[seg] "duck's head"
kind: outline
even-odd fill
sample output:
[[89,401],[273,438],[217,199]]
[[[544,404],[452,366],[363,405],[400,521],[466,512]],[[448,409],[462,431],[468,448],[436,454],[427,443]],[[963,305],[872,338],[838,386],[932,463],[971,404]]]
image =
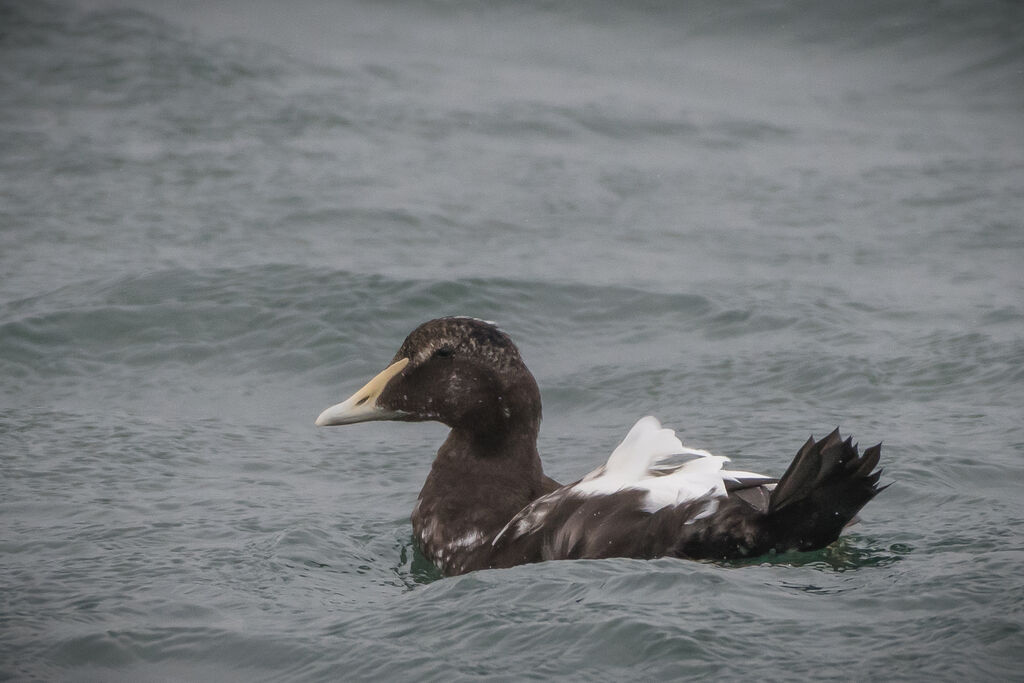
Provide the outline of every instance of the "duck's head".
[[471,318],[449,317],[426,322],[409,334],[389,365],[348,399],[324,410],[316,420],[316,426],[342,425],[375,420],[439,421],[453,428],[479,433],[501,433],[518,424],[537,429],[541,415],[540,395],[535,381],[510,338],[491,323]]

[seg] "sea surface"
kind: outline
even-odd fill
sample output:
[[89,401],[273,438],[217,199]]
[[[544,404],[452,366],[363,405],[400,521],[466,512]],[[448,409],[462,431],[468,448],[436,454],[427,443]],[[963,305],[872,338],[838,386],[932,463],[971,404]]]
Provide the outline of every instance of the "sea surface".
[[[1024,667],[1024,3],[1007,1],[475,2],[0,0],[0,679],[20,681],[831,680],[1017,680]],[[450,313],[495,320],[517,341],[545,399],[539,447],[549,475],[570,482],[602,462],[638,417],[653,413],[691,445],[732,457],[736,466],[779,476],[803,441],[840,427],[864,447],[882,440],[887,490],[863,510],[860,523],[829,549],[732,563],[617,560],[549,563],[443,579],[413,547],[409,515],[445,430],[441,425],[378,423],[318,431],[313,419],[385,366],[414,325]]]

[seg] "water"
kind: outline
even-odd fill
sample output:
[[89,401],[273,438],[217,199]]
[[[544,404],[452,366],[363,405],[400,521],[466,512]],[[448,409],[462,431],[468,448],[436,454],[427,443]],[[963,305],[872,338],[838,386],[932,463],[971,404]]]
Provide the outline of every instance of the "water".
[[[1024,380],[1024,10],[1019,3],[647,3],[634,9],[603,2],[570,9],[547,3],[187,3],[180,2],[0,3],[0,666],[0,677],[18,680],[195,680],[668,679],[713,675],[736,679],[1018,679],[1024,662],[1023,428]],[[653,412],[691,444],[731,456],[741,467],[779,474],[808,434],[823,435],[838,424],[866,445],[881,439],[889,489],[864,510],[862,523],[829,550],[726,565],[665,560],[552,563],[441,580],[414,550],[408,516],[444,429],[437,425],[374,424],[316,431],[312,419],[384,366],[409,330],[428,318],[456,312],[496,320],[517,340],[546,401],[540,446],[548,474],[569,481],[603,460],[637,417]]]

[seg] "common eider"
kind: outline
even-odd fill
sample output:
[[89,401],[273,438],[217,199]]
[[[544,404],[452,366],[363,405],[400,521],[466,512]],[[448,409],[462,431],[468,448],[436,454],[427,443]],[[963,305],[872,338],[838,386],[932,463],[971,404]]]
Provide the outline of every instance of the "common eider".
[[452,429],[441,446],[412,513],[413,532],[425,555],[447,575],[549,560],[622,557],[643,558],[736,559],[792,550],[809,551],[830,545],[861,508],[878,493],[880,443],[860,454],[849,438],[843,441],[836,430],[820,441],[808,439],[781,478],[724,469],[727,458],[687,447],[652,416],[640,419],[603,465],[566,487],[544,475],[537,447],[542,404],[537,384],[510,338],[491,323],[472,318],[450,317],[425,322],[410,333],[388,366],[347,400],[324,410],[315,421],[317,426],[343,425],[376,420],[439,421]]

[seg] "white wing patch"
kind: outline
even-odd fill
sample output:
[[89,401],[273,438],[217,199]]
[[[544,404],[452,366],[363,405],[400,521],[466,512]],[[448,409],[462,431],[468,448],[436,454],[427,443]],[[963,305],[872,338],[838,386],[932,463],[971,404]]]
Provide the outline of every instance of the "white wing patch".
[[[772,477],[751,472],[726,470],[722,468],[729,458],[684,446],[673,430],[664,428],[656,418],[647,416],[640,419],[610,456],[606,464],[588,474],[575,484],[564,487],[538,499],[519,512],[493,540],[494,545],[511,528],[514,536],[520,536],[539,528],[553,507],[564,498],[570,496],[585,497],[611,495],[624,490],[646,491],[642,509],[652,513],[663,508],[703,499],[708,503],[689,523],[713,514],[718,510],[719,498],[727,497],[726,482],[742,479],[764,479],[772,482]],[[679,455],[695,457],[679,466],[657,465],[669,457]]]
[[[709,452],[684,446],[671,429],[663,428],[658,420],[650,415],[638,421],[609,458],[605,466],[596,470],[572,487],[572,493],[585,496],[608,495],[624,489],[645,490],[644,509],[649,512],[703,498],[726,497],[725,481],[742,477],[771,479],[766,476],[753,473],[724,470],[723,466],[730,459]],[[674,455],[697,456],[675,468],[654,468],[658,463]]]
[[613,451],[604,467],[604,472],[592,481],[605,480],[609,483],[616,482],[626,483],[639,480],[648,473],[652,465],[672,455],[684,452],[685,448],[672,429],[663,428],[658,420],[650,415],[640,419],[631,429],[623,440]]

